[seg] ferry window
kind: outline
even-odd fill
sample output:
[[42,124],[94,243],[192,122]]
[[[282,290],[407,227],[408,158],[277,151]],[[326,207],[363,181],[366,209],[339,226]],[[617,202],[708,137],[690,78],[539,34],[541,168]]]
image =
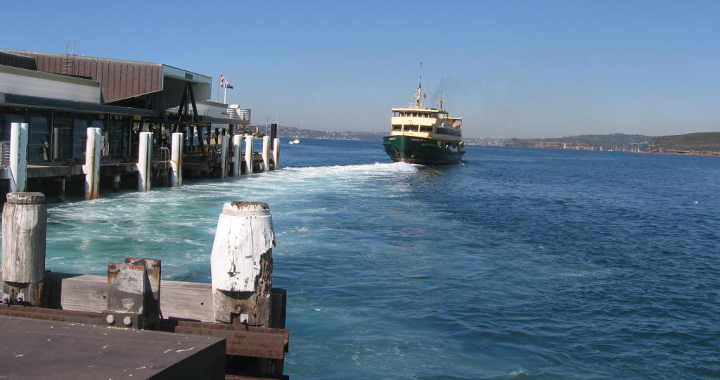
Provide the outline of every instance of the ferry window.
[[399,125],[393,125],[392,127],[393,131],[399,131],[401,130],[401,126]]

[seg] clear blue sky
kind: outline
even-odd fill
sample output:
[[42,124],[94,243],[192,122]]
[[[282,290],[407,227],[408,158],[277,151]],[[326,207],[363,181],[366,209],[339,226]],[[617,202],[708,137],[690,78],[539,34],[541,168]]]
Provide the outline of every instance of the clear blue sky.
[[215,83],[223,73],[236,88],[228,91],[228,101],[253,109],[253,123],[262,124],[277,117],[280,124],[329,131],[387,131],[391,108],[409,105],[418,82],[419,62],[423,62],[428,101],[438,101],[440,78],[444,78],[445,107],[454,115],[463,116],[466,137],[556,137],[584,134],[630,133],[661,135],[720,130],[720,1],[605,0],[387,1],[178,1],[64,1],[6,1],[2,6],[0,47],[63,54],[68,43],[76,45],[76,54],[162,63],[214,77]]

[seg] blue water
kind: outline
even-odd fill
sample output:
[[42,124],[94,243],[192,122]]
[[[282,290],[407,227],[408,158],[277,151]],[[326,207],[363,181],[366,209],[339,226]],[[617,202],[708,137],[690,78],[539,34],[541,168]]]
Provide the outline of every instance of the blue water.
[[478,147],[469,145],[464,165],[438,168],[388,162],[379,143],[305,140],[297,146],[283,145],[280,171],[246,176],[236,179],[188,182],[181,188],[159,188],[146,193],[103,194],[100,200],[54,204],[49,206],[48,270],[103,274],[108,263],[131,255],[162,259],[164,279],[210,282],[209,257],[218,216],[225,200],[264,201],[270,204],[276,235],[274,285],[288,290],[288,326],[292,335],[285,373],[295,379],[720,379],[720,158],[603,152]]

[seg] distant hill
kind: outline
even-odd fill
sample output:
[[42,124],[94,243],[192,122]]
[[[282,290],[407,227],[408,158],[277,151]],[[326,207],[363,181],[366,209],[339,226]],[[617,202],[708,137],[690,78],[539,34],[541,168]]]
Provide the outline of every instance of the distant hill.
[[298,127],[292,127],[278,126],[278,137],[287,137],[292,138],[297,137],[300,139],[306,138],[315,139],[349,140],[366,141],[382,141],[382,138],[387,132],[378,133],[366,132],[328,132],[297,128]]
[[695,133],[680,135],[654,137],[648,151],[655,153],[693,154],[704,155],[720,155],[720,132],[706,132],[702,133]]
[[536,139],[509,139],[504,141],[504,146],[523,147],[555,148],[576,149],[613,150],[622,150],[631,151],[644,150],[648,148],[652,137],[641,135],[613,134],[611,135],[585,135],[556,138]]

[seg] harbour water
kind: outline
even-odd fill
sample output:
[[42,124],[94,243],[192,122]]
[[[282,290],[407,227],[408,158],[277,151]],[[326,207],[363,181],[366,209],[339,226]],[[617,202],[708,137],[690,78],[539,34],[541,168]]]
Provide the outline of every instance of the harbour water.
[[54,271],[103,274],[109,261],[121,261],[127,255],[162,259],[164,279],[210,282],[209,258],[216,224],[224,200],[267,201],[272,212],[276,236],[274,285],[288,290],[288,326],[292,335],[285,373],[296,379],[720,379],[720,159],[715,157],[676,156],[610,152],[468,147],[463,166],[429,167],[389,162],[378,142],[304,140],[298,145],[283,144],[281,170],[233,179],[191,182],[180,188],[159,188],[147,193],[102,194],[102,199],[51,204],[49,210],[47,268]]

